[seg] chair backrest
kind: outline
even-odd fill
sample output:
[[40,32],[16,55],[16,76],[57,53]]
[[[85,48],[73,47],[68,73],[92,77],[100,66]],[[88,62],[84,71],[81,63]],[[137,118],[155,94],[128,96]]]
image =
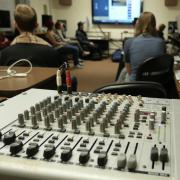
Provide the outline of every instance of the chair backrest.
[[171,80],[173,76],[173,68],[174,60],[173,56],[166,54],[156,57],[152,57],[145,60],[139,67],[137,71],[136,80],[139,81],[151,81],[158,82],[162,84],[165,84]]
[[137,71],[136,80],[139,81],[151,81],[160,83],[165,89],[167,93],[167,97],[170,98],[177,98],[178,96],[178,95],[175,84],[174,73],[174,57],[170,55],[166,54],[156,57],[153,57],[146,60],[140,65]]
[[135,82],[122,83],[114,84],[107,85],[99,88],[94,91],[94,93],[106,93],[117,94],[122,95],[123,94],[135,96],[141,95],[145,97],[165,98],[167,97],[166,94],[166,92],[162,85],[158,83],[154,82],[135,81]]
[[12,45],[1,51],[0,64],[1,65],[6,66],[10,65],[16,61],[20,59],[26,59],[30,60],[33,65],[33,66],[52,67],[58,67],[63,63],[59,53],[51,47],[47,46],[48,45],[43,45],[31,43],[17,43],[19,44]]

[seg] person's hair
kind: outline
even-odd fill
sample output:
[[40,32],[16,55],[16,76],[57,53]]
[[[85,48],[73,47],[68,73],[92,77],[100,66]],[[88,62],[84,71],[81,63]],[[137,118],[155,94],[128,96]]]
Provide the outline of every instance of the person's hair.
[[31,6],[24,4],[18,4],[15,9],[14,16],[16,22],[20,30],[29,32],[33,32],[36,27],[37,23],[37,15],[35,11]]
[[166,27],[165,24],[160,24],[158,30],[162,32]]
[[77,23],[78,28],[80,31],[81,27],[85,24],[84,23],[80,21],[80,22]]
[[55,24],[55,28],[58,29],[60,26],[61,24],[58,20]]
[[53,21],[49,20],[51,21],[46,22],[45,26],[47,27],[47,30],[53,30],[54,26],[54,25]]
[[135,30],[135,36],[137,36],[141,34],[145,33],[149,34],[153,36],[157,36],[156,25],[156,20],[154,14],[150,12],[143,12],[140,16],[136,25]]

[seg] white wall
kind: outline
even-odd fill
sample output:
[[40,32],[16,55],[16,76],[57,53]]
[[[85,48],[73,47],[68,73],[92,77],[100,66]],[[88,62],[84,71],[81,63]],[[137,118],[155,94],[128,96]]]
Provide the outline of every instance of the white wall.
[[[0,0],[0,9],[3,10],[9,10],[10,11],[11,21],[11,26],[13,26],[13,18],[14,20],[13,15],[13,11],[15,7],[15,2],[11,0]],[[5,30],[7,29],[2,29],[0,26],[0,32],[1,30]],[[8,28],[7,30],[9,30]]]
[[[59,4],[59,0],[49,0],[51,4],[53,18],[55,22],[58,19],[63,19],[67,20],[67,24],[68,30],[67,35],[72,36],[70,37],[74,36],[77,22],[81,20],[81,21],[85,21],[85,20],[87,16],[90,22],[91,23],[91,0],[72,0],[72,6],[63,6]],[[157,25],[161,23],[167,24],[165,25],[168,26],[168,21],[174,21],[179,14],[180,16],[180,0],[178,0],[178,6],[172,7],[167,7],[163,4],[165,0],[144,0],[144,11],[150,11],[154,13],[156,17],[157,21]],[[114,38],[120,38],[121,36],[121,32],[127,29],[131,31],[132,33],[132,28],[126,27],[118,25],[103,25],[101,26],[103,30],[103,31],[107,31],[111,32],[111,37]],[[91,29],[98,31],[96,27],[97,26],[90,24]],[[167,33],[167,27],[166,29],[166,35]]]
[[[37,14],[38,21],[40,28],[42,25],[42,19],[41,15],[44,14],[49,14],[47,15],[51,14],[51,12],[49,0],[30,0],[30,5],[36,10]],[[46,6],[47,10],[47,12],[45,12],[44,6]]]

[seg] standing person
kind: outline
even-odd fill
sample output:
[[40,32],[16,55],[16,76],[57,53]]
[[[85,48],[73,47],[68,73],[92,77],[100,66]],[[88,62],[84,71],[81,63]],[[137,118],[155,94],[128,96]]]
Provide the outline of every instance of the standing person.
[[78,47],[73,46],[68,44],[67,43],[62,41],[60,37],[55,33],[53,27],[54,29],[54,23],[51,21],[50,21],[46,24],[47,30],[47,36],[48,40],[52,45],[54,47],[61,53],[65,54],[66,56],[71,55],[73,56],[74,66],[76,68],[82,68],[82,64],[79,62],[81,61],[79,57],[79,51]]
[[141,14],[135,27],[135,36],[134,38],[130,40],[125,42],[124,46],[124,50],[125,66],[127,73],[125,81],[132,81],[136,80],[136,76],[137,70],[139,66],[142,62],[148,58],[158,56],[164,54],[166,48],[165,43],[162,39],[158,37],[156,29],[156,20],[154,14],[150,12],[145,12]]

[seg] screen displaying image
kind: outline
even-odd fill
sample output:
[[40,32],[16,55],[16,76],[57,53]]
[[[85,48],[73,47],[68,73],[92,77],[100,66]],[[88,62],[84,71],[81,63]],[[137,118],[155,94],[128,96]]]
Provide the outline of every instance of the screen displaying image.
[[0,28],[10,28],[11,27],[10,16],[10,11],[4,10],[0,10]]
[[93,23],[97,23],[124,24],[131,24],[135,18],[139,17],[142,11],[142,0],[92,0],[92,17]]

